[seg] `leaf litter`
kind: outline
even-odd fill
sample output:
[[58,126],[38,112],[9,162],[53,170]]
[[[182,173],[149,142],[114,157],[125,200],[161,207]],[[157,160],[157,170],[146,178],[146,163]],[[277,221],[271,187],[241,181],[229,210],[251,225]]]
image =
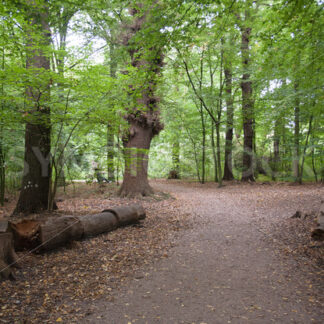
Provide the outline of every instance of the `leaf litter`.
[[[67,193],[61,193],[58,200],[59,212],[30,216],[34,218],[54,217],[60,214],[76,215],[96,213],[115,206],[141,203],[146,211],[146,219],[140,223],[113,231],[84,241],[72,242],[66,247],[45,254],[30,254],[26,251],[18,253],[18,257],[23,257],[20,263],[20,269],[15,270],[17,281],[5,281],[0,283],[0,323],[29,323],[77,322],[92,312],[91,307],[85,309],[78,306],[81,301],[91,303],[99,298],[113,301],[113,292],[132,278],[145,278],[142,269],[158,259],[167,257],[167,250],[174,245],[174,238],[181,229],[185,229],[190,227],[188,215],[182,212],[178,201],[169,195],[159,192],[153,196],[140,199],[117,198],[116,193],[116,185],[78,184],[77,188],[67,187]],[[5,212],[10,215],[10,207]]]
[[[177,235],[180,230],[191,228],[206,221],[197,214],[192,213],[193,208],[188,200],[187,206],[168,195],[162,193],[139,200],[116,198],[116,187],[109,185],[105,186],[78,184],[77,188],[68,187],[66,194],[60,193],[59,214],[85,214],[96,213],[113,206],[138,202],[143,203],[148,217],[140,224],[124,228],[84,241],[71,243],[68,247],[45,254],[34,254],[26,256],[16,273],[18,281],[14,282],[7,281],[0,284],[1,293],[0,300],[0,318],[3,323],[64,322],[78,322],[83,318],[96,312],[95,301],[100,300],[114,301],[114,293],[131,279],[141,280],[146,278],[145,268],[159,259],[168,257],[167,250],[175,245]],[[290,187],[280,183],[267,186],[247,184],[243,185],[234,182],[216,190],[216,184],[206,183],[204,194],[211,192],[219,199],[230,199],[234,204],[245,205],[253,212],[251,225],[264,234],[264,239],[277,249],[279,257],[283,259],[282,266],[287,272],[286,285],[291,284],[289,274],[297,267],[305,273],[300,279],[306,289],[301,291],[297,290],[295,294],[312,304],[320,303],[319,293],[321,284],[318,279],[323,273],[323,244],[312,241],[310,233],[315,224],[315,216],[309,210],[319,203],[318,198],[323,194],[323,187],[315,185]],[[174,188],[174,184],[192,189],[203,187],[199,184],[180,181],[163,182],[163,189]],[[311,215],[304,219],[291,219],[292,211],[300,210]],[[33,215],[33,217],[51,217],[56,214]],[[10,214],[10,206],[2,210],[2,214]],[[282,300],[288,303],[290,296],[283,296]],[[209,201],[205,196],[204,200],[207,205]]]

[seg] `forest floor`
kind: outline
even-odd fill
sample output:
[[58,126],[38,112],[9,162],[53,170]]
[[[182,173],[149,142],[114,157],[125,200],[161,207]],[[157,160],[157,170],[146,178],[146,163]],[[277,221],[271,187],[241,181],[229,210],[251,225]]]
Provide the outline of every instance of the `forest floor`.
[[[159,194],[140,200],[147,212],[147,218],[139,225],[127,227],[92,239],[74,243],[70,246],[47,254],[30,254],[21,251],[21,269],[16,270],[17,282],[0,282],[0,323],[44,323],[48,322],[111,323],[321,323],[324,315],[321,295],[323,287],[323,244],[313,242],[310,238],[310,229],[315,226],[314,216],[310,216],[306,219],[291,219],[292,215],[298,210],[314,215],[319,208],[324,195],[324,186],[309,184],[297,187],[284,184],[247,184],[229,183],[220,189],[213,183],[204,184],[160,180],[151,182]],[[134,200],[116,198],[116,186],[80,185],[74,189],[70,185],[66,193],[60,193],[59,214],[94,213],[116,205],[133,203]],[[0,211],[6,217],[14,205],[14,201]]]

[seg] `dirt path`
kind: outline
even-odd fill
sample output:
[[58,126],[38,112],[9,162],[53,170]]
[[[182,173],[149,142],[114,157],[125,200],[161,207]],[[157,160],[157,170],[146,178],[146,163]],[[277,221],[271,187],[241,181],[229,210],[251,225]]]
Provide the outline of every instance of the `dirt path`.
[[98,302],[96,311],[85,319],[84,323],[230,323],[321,323],[321,304],[312,294],[312,289],[321,282],[311,282],[307,276],[308,266],[303,269],[295,259],[281,257],[275,246],[270,243],[268,232],[269,225],[293,214],[297,209],[316,208],[323,194],[323,188],[315,187],[304,188],[301,194],[299,187],[255,186],[229,186],[219,189],[212,185],[203,186],[164,183],[155,184],[157,189],[169,192],[183,203],[183,209],[193,214],[194,224],[193,228],[185,232],[166,258],[158,262],[141,274],[126,287],[122,288],[113,302]]

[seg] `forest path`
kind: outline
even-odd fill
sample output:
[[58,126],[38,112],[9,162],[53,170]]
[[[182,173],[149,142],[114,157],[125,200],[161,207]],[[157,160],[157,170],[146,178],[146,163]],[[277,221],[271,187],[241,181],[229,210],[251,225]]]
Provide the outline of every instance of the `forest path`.
[[321,323],[320,303],[313,300],[307,287],[311,286],[305,273],[291,257],[285,258],[279,257],[278,251],[271,243],[266,233],[269,225],[283,217],[289,217],[298,209],[315,208],[319,205],[323,188],[305,187],[300,194],[298,187],[249,185],[242,186],[234,185],[218,189],[213,185],[187,185],[182,183],[156,182],[154,188],[170,193],[183,203],[183,210],[194,215],[194,226],[189,230],[181,234],[176,246],[168,253],[168,257],[157,262],[152,268],[120,290],[113,302],[98,302],[96,312],[85,319],[86,323],[253,323]]

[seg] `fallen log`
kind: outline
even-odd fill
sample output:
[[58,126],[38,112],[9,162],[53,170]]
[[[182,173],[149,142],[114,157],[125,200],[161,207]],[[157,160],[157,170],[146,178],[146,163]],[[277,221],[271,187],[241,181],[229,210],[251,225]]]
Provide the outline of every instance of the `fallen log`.
[[79,218],[72,216],[63,216],[61,217],[53,218],[44,224],[40,224],[39,237],[39,244],[41,250],[51,250],[66,244],[71,241],[76,240],[80,240],[83,236],[84,231],[83,226]]
[[118,221],[119,226],[123,226],[138,222],[140,220],[145,218],[146,216],[144,208],[140,205],[134,205],[130,206],[124,206],[116,207],[102,211],[105,212],[109,212],[115,215]]
[[15,252],[14,247],[13,240],[13,236],[11,232],[9,232],[9,227],[8,222],[2,221],[0,227],[0,280],[5,279],[13,279],[14,281],[15,277],[12,271],[13,266],[19,267],[17,262],[18,258]]
[[11,222],[9,223],[10,231],[13,233],[14,247],[16,251],[21,251],[25,249],[32,249],[36,246],[38,245],[39,239],[39,226],[40,226],[39,222],[38,222],[34,220],[22,220],[21,222],[15,223]]
[[11,223],[10,227],[14,235],[15,246],[16,250],[31,249],[42,251],[52,250],[65,245],[72,241],[83,239],[112,231],[119,227],[135,223],[145,218],[145,211],[141,205],[135,205],[131,206],[121,206],[105,210],[98,214],[92,214],[81,216],[64,216],[52,218],[42,224],[38,221],[32,220],[27,220],[17,223]]
[[111,231],[117,228],[118,226],[118,220],[114,214],[110,212],[105,212],[105,211],[99,214],[80,216],[78,217],[83,227],[83,237],[89,237],[98,235],[107,232]]

